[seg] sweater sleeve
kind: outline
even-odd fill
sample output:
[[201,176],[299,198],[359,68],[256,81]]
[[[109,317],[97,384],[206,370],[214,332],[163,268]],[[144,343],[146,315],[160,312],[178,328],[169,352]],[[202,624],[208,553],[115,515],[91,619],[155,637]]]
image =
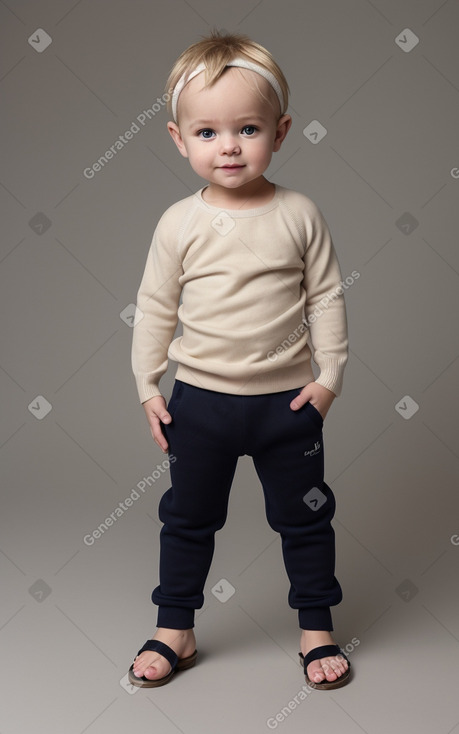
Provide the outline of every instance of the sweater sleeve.
[[144,272],[137,295],[137,317],[133,332],[131,362],[141,403],[160,394],[159,383],[168,366],[168,349],[173,337],[178,321],[178,308],[181,291],[179,279],[183,272],[182,266],[178,253],[177,223],[169,209],[158,222],[148,254]]
[[329,230],[324,218],[319,209],[311,202],[310,218],[307,225],[307,245],[304,258],[305,266],[303,285],[306,292],[305,319],[310,331],[310,338],[313,357],[320,370],[317,382],[339,396],[342,389],[343,375],[348,356],[347,320],[340,269]]

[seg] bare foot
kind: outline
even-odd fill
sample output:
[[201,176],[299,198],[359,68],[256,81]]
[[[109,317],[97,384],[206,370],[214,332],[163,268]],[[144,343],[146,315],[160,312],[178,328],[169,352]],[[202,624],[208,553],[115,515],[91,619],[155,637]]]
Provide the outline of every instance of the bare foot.
[[[192,655],[196,648],[196,642],[193,630],[176,630],[165,628],[158,628],[156,633],[152,639],[158,640],[169,646],[177,655],[180,659]],[[167,676],[171,669],[170,663],[162,656],[158,652],[146,651],[135,658],[133,672],[136,677],[140,677],[144,676],[150,680],[154,680]]]
[[[320,683],[324,681],[332,682],[337,680],[349,667],[348,663],[341,654],[336,656],[323,658],[319,660],[313,661],[307,666],[307,674],[309,679],[314,683]],[[301,643],[301,651],[304,656],[313,649],[320,646],[325,645],[335,644],[330,632],[326,631],[306,630],[302,630]]]

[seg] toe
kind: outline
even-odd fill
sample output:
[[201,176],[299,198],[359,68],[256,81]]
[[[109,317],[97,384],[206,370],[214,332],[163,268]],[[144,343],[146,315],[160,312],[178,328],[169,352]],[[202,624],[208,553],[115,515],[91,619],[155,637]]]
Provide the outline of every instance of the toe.
[[335,670],[341,675],[346,672],[349,666],[348,662],[342,655],[338,655],[334,659],[336,662],[336,666]]
[[137,657],[134,662],[133,672],[136,677],[145,677],[150,680],[154,680],[162,677],[166,675],[170,669],[170,665],[166,659],[156,653],[146,652]]
[[325,681],[330,682],[334,682],[346,672],[348,665],[344,658],[335,657],[333,658],[324,658],[310,663],[307,669],[307,674],[310,680],[314,683],[320,683]]
[[321,660],[322,666],[325,672],[327,680],[331,682],[342,676],[347,668],[347,663],[343,658],[339,657],[335,657],[329,659]]
[[310,663],[307,669],[307,673],[309,680],[315,683],[319,683],[323,681],[325,677],[325,675],[321,665],[321,661],[317,660]]
[[150,680],[155,680],[164,676],[167,675],[167,672],[160,672],[160,670],[155,665],[151,665],[143,673],[144,677]]
[[325,661],[323,664],[323,668],[326,676],[327,681],[331,682],[335,681],[338,677],[339,676],[339,672],[337,668],[329,662]]
[[154,660],[150,654],[148,657],[144,654],[141,654],[135,659],[134,664],[133,671],[136,676],[140,677],[144,676],[146,670],[151,666]]

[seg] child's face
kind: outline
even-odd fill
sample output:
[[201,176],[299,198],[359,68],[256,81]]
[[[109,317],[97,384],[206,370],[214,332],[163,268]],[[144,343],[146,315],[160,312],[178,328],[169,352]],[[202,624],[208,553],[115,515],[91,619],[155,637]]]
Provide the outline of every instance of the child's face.
[[[279,102],[270,84],[256,72],[229,67],[212,87],[204,88],[204,73],[199,74],[186,85],[179,98],[178,107],[180,127],[172,122],[168,122],[168,129],[183,156],[188,157],[193,170],[200,176],[212,184],[229,189],[236,189],[261,177],[271,161],[272,153],[278,151],[291,123],[291,116],[285,115],[279,119]],[[268,101],[252,89],[254,81]]]

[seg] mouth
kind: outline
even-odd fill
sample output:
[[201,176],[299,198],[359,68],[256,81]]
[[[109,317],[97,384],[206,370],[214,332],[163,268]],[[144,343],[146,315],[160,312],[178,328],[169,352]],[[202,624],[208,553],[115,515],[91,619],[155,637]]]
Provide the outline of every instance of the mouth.
[[238,170],[244,167],[244,165],[240,164],[227,164],[220,167],[220,168],[224,170]]

